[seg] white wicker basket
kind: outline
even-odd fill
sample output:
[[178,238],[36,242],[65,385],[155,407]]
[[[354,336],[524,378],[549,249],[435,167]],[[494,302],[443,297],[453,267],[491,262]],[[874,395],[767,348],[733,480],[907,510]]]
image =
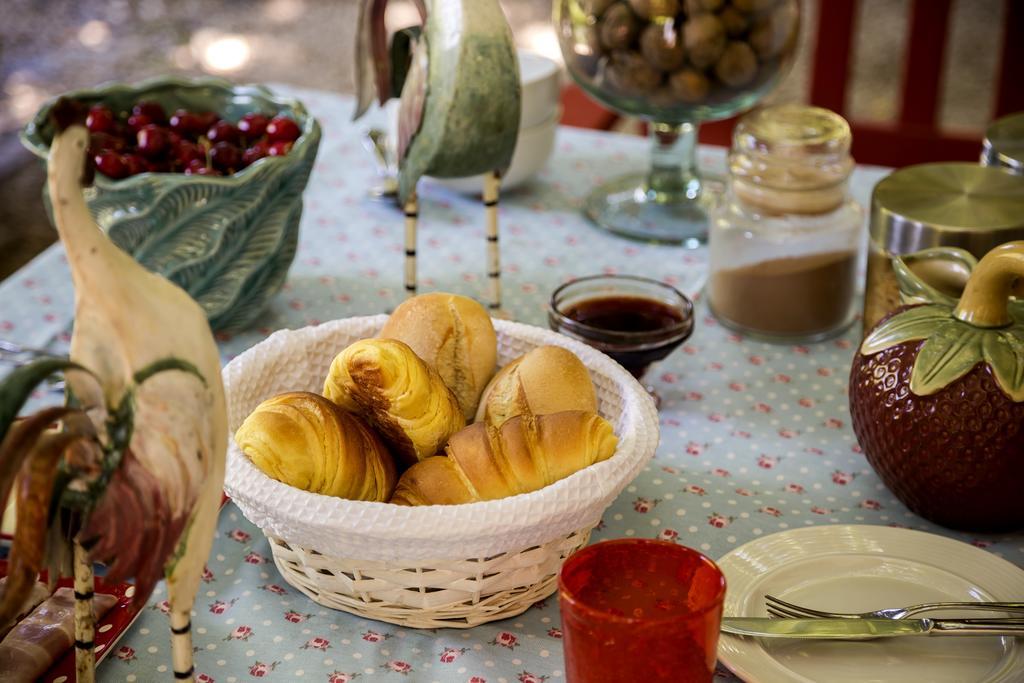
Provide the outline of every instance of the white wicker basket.
[[[600,413],[612,423],[620,441],[615,455],[536,492],[493,501],[456,506],[407,507],[345,500],[302,491],[266,477],[231,442],[225,488],[246,517],[267,534],[277,566],[285,580],[322,605],[409,627],[466,627],[519,614],[555,590],[557,573],[564,559],[583,546],[606,508],[653,455],[658,442],[658,417],[651,398],[632,376],[604,355],[570,339],[539,328],[495,320],[501,365],[539,345],[556,344],[574,351],[589,369],[597,390]],[[260,401],[286,390],[320,391],[332,358],[353,341],[374,336],[387,318],[382,316],[345,319],[299,330],[278,332],[231,361],[223,371],[232,434]]]

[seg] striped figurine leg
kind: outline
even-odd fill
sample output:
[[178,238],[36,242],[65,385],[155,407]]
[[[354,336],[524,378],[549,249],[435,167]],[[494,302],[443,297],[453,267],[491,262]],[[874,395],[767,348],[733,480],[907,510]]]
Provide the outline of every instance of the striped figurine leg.
[[486,216],[487,262],[487,273],[490,289],[488,306],[492,313],[497,313],[501,307],[500,259],[498,221],[498,209],[500,182],[500,173],[495,171],[485,175],[483,197]]
[[191,634],[191,622],[190,611],[179,611],[171,610],[170,617],[173,671],[175,680],[179,681],[183,680],[192,681],[194,672],[193,652]]
[[405,229],[405,249],[404,276],[405,298],[415,296],[417,289],[417,269],[416,258],[417,236],[418,206],[415,190],[403,207],[405,219],[404,223]]
[[75,603],[74,612],[74,628],[76,675],[78,683],[93,683],[95,678],[94,630],[95,622],[93,609],[94,583],[93,567],[87,552],[79,543],[73,542],[74,588]]

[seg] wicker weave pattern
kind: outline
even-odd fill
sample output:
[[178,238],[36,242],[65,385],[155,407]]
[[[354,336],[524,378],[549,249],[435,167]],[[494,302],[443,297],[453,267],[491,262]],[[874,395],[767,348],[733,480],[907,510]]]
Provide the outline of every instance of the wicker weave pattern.
[[556,591],[558,571],[567,557],[587,544],[591,530],[586,529],[522,551],[489,557],[454,561],[420,562],[404,567],[391,563],[350,560],[323,555],[314,551],[291,545],[277,537],[269,536],[275,563],[285,580],[319,604],[378,620],[415,628],[464,628],[521,614],[533,604]]

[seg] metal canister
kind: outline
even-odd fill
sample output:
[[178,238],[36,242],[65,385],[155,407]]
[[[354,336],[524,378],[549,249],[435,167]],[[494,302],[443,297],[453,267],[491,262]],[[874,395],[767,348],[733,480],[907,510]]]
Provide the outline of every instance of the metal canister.
[[981,156],[981,164],[986,166],[997,167],[1018,175],[1024,175],[1024,112],[1019,112],[998,119],[988,126],[983,144],[983,150]]
[[899,288],[891,263],[891,257],[940,246],[961,247],[979,258],[993,248],[1008,241],[1024,239],[1024,178],[994,168],[967,163],[934,163],[911,166],[895,171],[877,184],[873,191],[870,222],[870,239],[863,321],[865,333],[889,312],[900,306]]

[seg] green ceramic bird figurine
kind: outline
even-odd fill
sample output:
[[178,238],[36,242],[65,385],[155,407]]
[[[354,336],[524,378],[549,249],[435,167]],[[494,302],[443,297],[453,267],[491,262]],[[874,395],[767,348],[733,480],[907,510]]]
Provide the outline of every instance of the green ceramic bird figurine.
[[388,0],[361,0],[356,51],[358,103],[354,118],[362,117],[376,96],[380,104],[400,94],[398,126],[398,199],[405,212],[405,286],[407,297],[416,292],[416,232],[418,212],[416,187],[421,177],[457,178],[484,174],[483,200],[487,219],[487,252],[491,310],[500,309],[501,300],[497,209],[501,174],[508,168],[515,148],[521,110],[519,69],[511,32],[498,0],[415,0],[424,26],[397,32],[388,47],[384,16]]

